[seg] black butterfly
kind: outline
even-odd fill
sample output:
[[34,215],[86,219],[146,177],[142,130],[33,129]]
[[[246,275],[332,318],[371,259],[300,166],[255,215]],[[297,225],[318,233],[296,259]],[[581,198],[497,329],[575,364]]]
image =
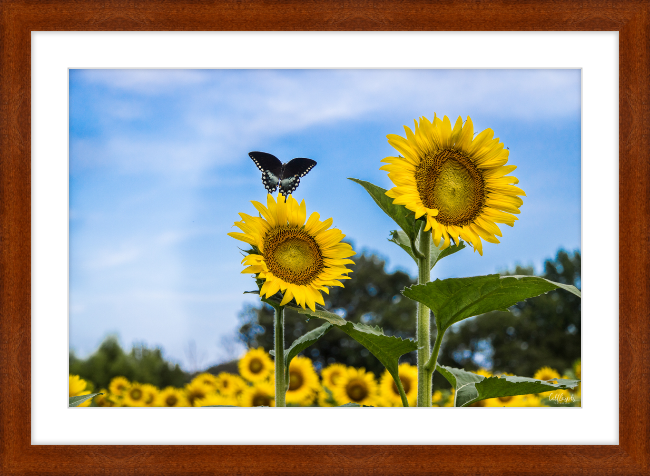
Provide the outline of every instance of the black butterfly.
[[300,177],[304,177],[312,168],[316,166],[317,162],[311,159],[305,158],[295,158],[288,162],[283,164],[280,160],[271,154],[263,152],[249,152],[250,157],[262,172],[262,179],[264,186],[269,193],[273,193],[279,187],[279,193],[285,196],[290,194],[296,190],[300,182]]

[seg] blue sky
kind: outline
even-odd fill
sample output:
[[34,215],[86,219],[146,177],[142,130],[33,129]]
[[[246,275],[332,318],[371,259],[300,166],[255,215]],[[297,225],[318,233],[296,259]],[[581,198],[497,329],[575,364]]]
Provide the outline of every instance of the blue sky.
[[255,298],[241,293],[254,288],[250,275],[242,275],[237,241],[227,236],[240,212],[255,213],[250,201],[266,199],[259,172],[246,153],[253,150],[269,151],[285,162],[294,157],[310,157],[318,162],[293,195],[306,201],[308,210],[330,218],[353,242],[356,249],[376,252],[387,260],[389,270],[403,269],[415,276],[416,268],[409,256],[386,239],[395,225],[375,205],[363,189],[346,178],[360,178],[390,189],[386,173],[379,170],[380,160],[396,153],[385,140],[388,133],[404,135],[403,125],[412,126],[414,117],[448,115],[453,123],[458,116],[471,116],[476,132],[490,127],[510,151],[510,163],[518,166],[514,174],[527,194],[514,229],[503,225],[501,245],[485,243],[483,257],[468,249],[436,265],[432,278],[489,274],[518,264],[533,264],[539,273],[544,259],[554,256],[559,248],[580,249],[580,70],[70,70],[70,347],[80,356],[91,354],[108,334],[117,334],[128,349],[134,342],[163,347],[166,357],[189,369],[206,366],[239,354],[242,348],[228,348],[222,343],[238,329],[237,315],[246,302],[255,303]]

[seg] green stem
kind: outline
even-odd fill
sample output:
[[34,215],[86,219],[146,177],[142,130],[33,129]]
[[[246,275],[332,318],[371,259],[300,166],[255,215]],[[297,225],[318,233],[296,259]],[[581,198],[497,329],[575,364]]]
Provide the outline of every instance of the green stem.
[[285,361],[284,356],[285,352],[284,345],[284,306],[274,306],[275,312],[274,326],[275,342],[274,350],[275,356],[275,407],[286,407],[286,403],[285,399],[287,386],[285,379]]
[[398,378],[396,382],[397,383],[397,387],[402,401],[403,407],[409,407],[408,400],[405,392],[400,378]]
[[[417,355],[418,379],[418,384],[417,407],[431,407],[432,391],[431,374],[425,368],[430,356],[430,311],[428,307],[420,302],[418,302],[417,323],[417,342],[418,346]],[[430,251],[431,241],[430,232],[425,232],[422,226],[419,236],[420,253],[418,261],[418,284],[424,285],[430,281]]]
[[425,370],[430,373],[429,380],[430,380],[435,372],[437,365],[437,360],[439,353],[440,348],[444,334],[445,330],[438,329],[431,357],[425,366]]

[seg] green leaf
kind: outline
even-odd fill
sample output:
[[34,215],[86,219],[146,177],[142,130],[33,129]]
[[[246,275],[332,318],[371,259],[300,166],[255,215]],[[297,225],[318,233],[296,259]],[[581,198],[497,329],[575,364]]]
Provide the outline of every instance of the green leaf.
[[362,345],[374,355],[390,373],[398,387],[401,386],[398,371],[398,363],[399,359],[402,355],[417,349],[417,345],[415,341],[408,339],[403,339],[392,336],[386,336],[381,328],[377,327],[372,327],[364,324],[347,321],[335,314],[326,311],[316,310],[315,312],[308,309],[304,311],[301,307],[291,307],[302,314],[327,320],[331,324],[337,327]]
[[372,407],[374,406],[366,405],[361,405],[357,403],[349,402],[343,405],[340,405],[340,407]]
[[523,276],[501,276],[494,274],[490,275],[464,278],[454,278],[442,280],[436,280],[425,285],[416,285],[403,289],[402,294],[409,298],[424,304],[432,310],[435,316],[437,328],[445,330],[453,324],[467,318],[495,310],[508,311],[508,307],[526,299],[540,295],[559,288],[566,290],[580,297],[580,291],[573,286],[554,282],[539,277]]
[[487,378],[464,370],[438,365],[437,369],[449,382],[455,390],[455,407],[468,406],[482,400],[493,398],[532,394],[564,389],[574,388],[579,384],[579,380],[567,379],[554,379],[550,381],[544,381],[532,378],[511,376],[497,377],[491,377]]
[[292,345],[285,351],[284,362],[285,360],[285,381],[288,388],[289,383],[289,366],[292,359],[301,352],[316,342],[321,337],[327,333],[332,328],[332,324],[328,322],[319,327],[308,332],[294,341]]
[[77,396],[69,397],[69,407],[76,407],[95,396],[99,395],[103,395],[103,393],[92,393],[92,394]]
[[[435,246],[432,239],[431,233],[426,233],[430,240],[430,269],[432,269],[440,260],[457,252],[465,248],[466,247],[463,241],[461,240],[458,245],[452,245],[444,249]],[[402,231],[394,230],[390,232],[392,237],[388,240],[396,244],[406,251],[418,265],[418,261],[411,247],[411,242],[407,234]],[[419,237],[415,240],[416,246],[419,246]]]
[[386,195],[386,190],[369,182],[353,178],[348,179],[362,185],[380,208],[400,226],[407,236],[415,238],[416,230],[414,213],[402,205],[393,205],[393,199]]

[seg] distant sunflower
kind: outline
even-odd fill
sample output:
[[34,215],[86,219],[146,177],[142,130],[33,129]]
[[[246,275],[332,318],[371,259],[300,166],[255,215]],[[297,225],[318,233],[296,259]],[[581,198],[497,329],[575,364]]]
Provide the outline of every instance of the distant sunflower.
[[125,406],[134,407],[140,407],[144,406],[145,393],[144,392],[141,384],[134,382],[130,386],[125,392],[123,398],[123,402]]
[[241,396],[241,406],[246,407],[268,406],[272,407],[275,406],[275,389],[273,384],[269,382],[259,382],[253,386],[247,387],[243,392]]
[[289,385],[286,394],[286,404],[295,404],[303,406],[308,406],[312,404],[316,398],[319,387],[319,379],[313,367],[312,362],[308,357],[298,356],[291,360],[289,371]]
[[210,387],[213,391],[217,390],[217,386],[216,381],[217,379],[215,375],[205,372],[198,375],[192,379],[192,382],[196,382],[208,387]]
[[[548,383],[555,383],[555,380],[560,378],[560,374],[556,370],[546,366],[539,369],[534,375],[534,379],[538,380],[547,381],[551,381]],[[554,391],[550,391],[544,392],[539,393],[538,395],[548,396]]]
[[85,390],[87,386],[87,382],[81,378],[77,375],[69,375],[69,397],[78,396]]
[[263,348],[250,349],[239,361],[239,371],[241,376],[245,379],[253,383],[262,381],[268,379],[272,374],[274,370],[274,364],[269,355],[265,352]]
[[99,395],[95,397],[94,398],[95,405],[99,407],[113,407],[114,403],[108,398],[108,390],[106,389],[102,389],[98,392],[103,394],[104,395]]
[[312,213],[306,222],[307,213],[304,199],[300,204],[292,197],[278,196],[277,203],[270,193],[267,198],[267,207],[258,202],[251,202],[262,216],[256,217],[241,213],[242,221],[234,223],[245,233],[230,232],[229,236],[250,244],[254,247],[252,252],[246,256],[242,263],[248,266],[241,273],[252,273],[264,281],[260,293],[262,297],[271,297],[280,291],[284,294],[280,305],[285,305],[293,299],[301,307],[315,310],[315,303],[324,304],[321,291],[329,293],[329,286],[343,286],[340,281],[344,279],[351,279],[346,275],[352,271],[344,266],[354,262],[348,258],[355,254],[350,244],[340,242],[346,236],[337,229],[328,229],[332,224],[332,219],[321,221],[318,213]]
[[506,396],[504,397],[500,397],[488,399],[484,400],[486,407],[519,407],[523,406],[524,401],[522,396]]
[[480,375],[486,378],[488,378],[492,376],[492,373],[485,369],[481,368],[473,373]]
[[339,363],[333,363],[328,366],[321,371],[321,376],[323,381],[323,385],[329,388],[330,390],[334,388],[338,381],[347,371],[348,367],[343,364]]
[[581,362],[579,359],[574,365],[574,372],[576,376],[577,379],[581,379]]
[[127,378],[119,376],[112,379],[109,385],[109,390],[113,396],[118,397],[122,397],[131,384]]
[[185,395],[188,401],[190,406],[195,406],[195,401],[202,399],[211,394],[216,392],[215,386],[210,386],[203,383],[199,380],[194,380],[185,386]]
[[496,236],[503,236],[496,223],[503,223],[513,227],[523,201],[519,196],[525,196],[525,192],[514,185],[519,179],[506,175],[514,170],[517,166],[507,165],[509,152],[498,139],[493,139],[493,130],[486,129],[474,138],[473,124],[469,116],[464,125],[460,116],[453,128],[447,115],[442,120],[434,114],[433,122],[423,117],[414,125],[415,132],[405,126],[406,138],[393,134],[387,136],[389,143],[400,153],[401,157],[387,157],[381,161],[388,163],[380,168],[389,172],[389,178],[396,185],[385,194],[394,199],[393,203],[403,205],[414,213],[416,218],[425,217],[425,231],[432,230],[434,243],[438,247],[442,239],[443,247],[449,246],[450,238],[459,243],[459,237],[470,243],[482,254],[482,239],[492,243],[500,243]]
[[235,396],[242,391],[246,384],[242,378],[236,375],[225,372],[221,372],[216,376],[215,383],[216,388],[218,392],[222,395],[228,397]]
[[372,373],[366,372],[364,368],[349,368],[347,373],[341,378],[332,390],[334,398],[340,405],[345,404],[350,402],[362,405],[373,405],[377,394],[378,385]]
[[158,393],[155,405],[161,407],[186,407],[191,406],[187,400],[184,394],[183,390],[169,386]]
[[[409,406],[415,406],[417,401],[417,367],[407,363],[399,364],[398,371],[399,375]],[[400,394],[394,379],[387,369],[381,376],[380,387],[380,395],[392,406],[403,406]]]
[[141,389],[144,394],[143,401],[143,405],[149,407],[154,406],[159,390],[156,386],[149,384],[142,384]]

